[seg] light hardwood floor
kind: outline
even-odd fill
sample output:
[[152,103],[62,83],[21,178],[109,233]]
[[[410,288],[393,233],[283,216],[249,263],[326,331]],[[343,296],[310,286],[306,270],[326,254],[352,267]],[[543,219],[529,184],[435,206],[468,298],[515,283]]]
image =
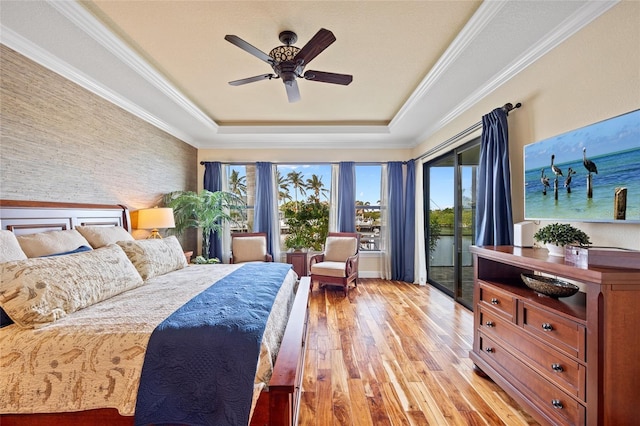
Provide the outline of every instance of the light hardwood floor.
[[375,279],[361,279],[357,289],[350,290],[348,299],[337,287],[314,288],[310,303],[310,318],[299,425],[518,425],[537,423],[494,383],[475,374],[468,353],[472,345],[473,313],[432,287]]

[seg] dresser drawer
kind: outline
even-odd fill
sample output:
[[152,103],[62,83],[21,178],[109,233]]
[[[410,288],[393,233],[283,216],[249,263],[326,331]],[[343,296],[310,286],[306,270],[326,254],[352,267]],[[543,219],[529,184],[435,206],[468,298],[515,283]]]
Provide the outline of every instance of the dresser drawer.
[[542,411],[550,418],[555,419],[554,423],[566,425],[581,425],[585,423],[586,410],[580,403],[569,396],[559,388],[551,383],[519,360],[494,340],[480,333],[480,357],[486,361],[506,378]]
[[[479,322],[478,326],[480,331],[493,338],[498,338],[512,345],[517,342],[518,336],[517,338],[518,329],[516,325],[505,319],[503,317],[499,312],[481,305],[479,311]],[[518,334],[522,334],[521,329]]]
[[585,360],[585,327],[578,323],[570,320],[548,311],[541,309],[526,302],[522,302],[522,327],[533,335],[546,342],[562,352],[581,360]]
[[479,292],[480,303],[490,306],[496,310],[501,316],[510,321],[515,321],[516,315],[516,301],[515,297],[508,293],[480,281]]

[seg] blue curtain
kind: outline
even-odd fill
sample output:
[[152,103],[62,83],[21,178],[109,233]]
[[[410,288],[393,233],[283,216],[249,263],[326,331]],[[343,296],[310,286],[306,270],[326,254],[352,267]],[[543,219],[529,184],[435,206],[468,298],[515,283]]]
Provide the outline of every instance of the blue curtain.
[[[219,162],[204,162],[205,169],[204,176],[204,189],[212,192],[221,191],[222,189],[222,164]],[[210,239],[209,258],[215,257],[221,260],[223,259],[222,242],[221,237],[214,232],[212,232]]]
[[404,241],[405,237],[404,228],[404,223],[405,219],[404,212],[404,191],[402,167],[403,162],[389,162],[387,168],[388,196],[388,217],[389,235],[390,239],[389,244],[389,251],[391,262],[391,280],[402,280],[404,276]]
[[338,198],[337,228],[339,232],[356,232],[355,219],[355,203],[356,199],[355,188],[355,166],[354,162],[340,162],[339,167]]
[[482,133],[477,195],[476,222],[476,245],[513,245],[513,225],[511,195],[508,135],[507,114],[501,107],[482,117],[483,128]]
[[406,165],[406,176],[403,176],[403,162],[388,162],[387,167],[387,192],[388,214],[387,225],[389,229],[389,254],[391,279],[409,282],[414,282],[415,248],[415,193],[416,189],[415,160],[410,160]]
[[415,165],[415,161],[411,160],[407,162],[406,173],[405,195],[404,224],[404,246],[403,255],[404,268],[402,281],[413,283],[414,279],[415,251],[415,192],[416,188]]
[[253,228],[254,232],[267,232],[267,249],[268,253],[273,255],[272,234],[272,224],[279,219],[273,216],[274,208],[273,192],[272,165],[270,162],[256,162],[256,191],[254,211],[254,224]]

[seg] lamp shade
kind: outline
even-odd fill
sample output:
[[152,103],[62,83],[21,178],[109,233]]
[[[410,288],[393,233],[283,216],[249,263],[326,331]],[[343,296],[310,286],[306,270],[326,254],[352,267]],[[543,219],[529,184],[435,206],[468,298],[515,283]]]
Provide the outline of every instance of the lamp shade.
[[173,208],[159,208],[142,209],[138,210],[138,229],[153,229],[174,228],[175,224],[173,212]]

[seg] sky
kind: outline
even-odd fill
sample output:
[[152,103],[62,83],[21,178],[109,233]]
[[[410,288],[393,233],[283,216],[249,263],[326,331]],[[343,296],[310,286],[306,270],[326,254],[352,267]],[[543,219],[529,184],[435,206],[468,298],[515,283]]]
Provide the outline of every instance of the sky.
[[640,148],[640,109],[628,113],[555,136],[524,147],[525,166],[527,170],[549,167],[551,154],[555,154],[555,163],[560,164],[581,159],[583,155],[582,148],[587,147],[587,158],[595,158],[604,154]]
[[[356,201],[370,202],[370,205],[378,205],[380,198],[381,165],[356,165]],[[283,176],[285,176],[292,171],[302,172],[305,181],[315,174],[319,176],[324,184],[326,189],[331,190],[331,164],[312,164],[308,165],[298,164],[294,164],[288,165],[278,164],[278,169]],[[321,195],[321,200],[326,199]]]

